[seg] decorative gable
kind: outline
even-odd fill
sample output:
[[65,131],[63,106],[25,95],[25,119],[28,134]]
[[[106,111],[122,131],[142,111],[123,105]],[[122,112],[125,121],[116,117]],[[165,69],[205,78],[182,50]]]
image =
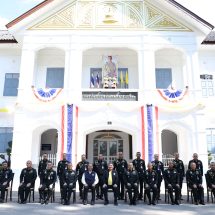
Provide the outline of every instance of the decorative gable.
[[54,14],[48,17],[42,21],[29,28],[31,30],[45,30],[47,29],[56,30],[71,29],[69,30],[88,29],[116,29],[121,30],[128,29],[136,30],[167,31],[171,30],[174,31],[191,31],[191,30],[178,21],[168,15],[164,12],[152,5],[146,1],[96,1],[76,0],[71,3]]

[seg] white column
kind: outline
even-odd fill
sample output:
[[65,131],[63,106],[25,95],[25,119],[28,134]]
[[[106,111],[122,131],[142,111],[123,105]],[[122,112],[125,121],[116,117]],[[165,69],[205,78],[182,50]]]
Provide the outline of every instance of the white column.
[[35,62],[35,51],[30,49],[25,49],[25,47],[22,51],[21,63],[20,70],[19,87],[18,102],[22,102],[27,100],[28,94],[30,91],[31,93],[31,88],[33,81],[34,70]]
[[69,98],[71,98],[71,101],[74,102],[80,102],[82,99],[82,60],[82,50],[78,49],[72,49],[70,50],[69,71],[68,78],[68,82]]
[[196,97],[200,95],[201,95],[201,85],[200,80],[199,63],[198,55],[197,51],[189,51],[187,55],[187,66],[186,64],[187,72],[187,80],[188,84],[187,85],[189,86],[190,90],[194,90],[196,92],[193,95]]

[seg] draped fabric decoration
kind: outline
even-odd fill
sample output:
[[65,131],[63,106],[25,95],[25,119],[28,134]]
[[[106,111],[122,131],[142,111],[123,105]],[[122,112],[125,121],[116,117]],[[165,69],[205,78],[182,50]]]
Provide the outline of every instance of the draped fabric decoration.
[[71,162],[72,160],[72,150],[73,134],[73,105],[67,105],[67,160]]
[[64,118],[65,112],[65,106],[62,106],[61,109],[61,155],[60,153],[61,157],[61,160],[63,158],[64,148],[64,139],[65,125],[64,127],[65,120],[65,116]]
[[49,102],[53,100],[59,95],[62,90],[62,88],[48,88],[42,89],[44,88],[38,88],[32,87],[32,90],[34,94],[37,99],[43,102]]
[[176,103],[183,99],[184,97],[188,92],[188,86],[185,86],[187,87],[183,90],[169,89],[159,89],[157,90],[158,92],[164,100],[174,103]]
[[144,112],[144,108],[142,105],[141,110],[141,125],[142,139],[142,159],[146,160],[145,159],[145,127]]
[[151,105],[147,105],[147,121],[148,137],[148,160],[151,161],[153,160],[154,150],[154,133],[153,116],[153,106]]
[[160,136],[159,132],[158,117],[158,108],[156,105],[155,110],[155,119],[156,131],[156,135],[157,149],[157,154],[160,154],[159,147],[159,134]]
[[[62,138],[61,143],[61,160],[62,158],[63,153],[66,153],[67,155],[67,160],[71,162],[72,162],[73,157],[72,156],[74,147],[73,146],[74,144],[76,152],[75,153],[77,156],[77,152],[78,132],[78,107],[73,104],[68,104],[61,107],[61,134]],[[76,160],[77,163],[77,158],[75,158]]]

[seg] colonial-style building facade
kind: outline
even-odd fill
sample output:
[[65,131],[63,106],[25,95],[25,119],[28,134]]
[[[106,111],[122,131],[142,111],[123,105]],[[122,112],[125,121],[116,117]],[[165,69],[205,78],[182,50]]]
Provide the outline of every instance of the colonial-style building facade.
[[125,159],[130,160],[134,159],[137,151],[141,151],[143,158],[147,161],[152,160],[154,152],[160,154],[160,158],[165,162],[177,151],[186,164],[191,159],[194,152],[198,153],[207,170],[208,151],[215,154],[214,88],[215,56],[213,25],[212,25],[173,0],[126,0],[122,1],[112,0],[107,1],[93,0],[46,0],[6,25],[9,30],[0,32],[0,153],[5,153],[8,142],[12,140],[12,167],[15,172],[19,172],[29,158],[36,167],[42,154],[46,152],[54,163],[58,162],[63,152],[67,152],[69,158],[75,165],[82,154],[87,154],[88,160],[92,162],[101,152],[110,163],[115,159],[119,151],[123,152]]

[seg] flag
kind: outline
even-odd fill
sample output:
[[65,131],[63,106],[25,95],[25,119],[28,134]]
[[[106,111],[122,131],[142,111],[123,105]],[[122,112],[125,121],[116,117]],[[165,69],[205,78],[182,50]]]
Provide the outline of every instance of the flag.
[[99,79],[99,74],[97,72],[96,80],[97,88],[101,87],[100,86]]
[[121,70],[120,77],[120,82],[121,88],[123,88],[123,84],[124,82],[123,78],[123,74]]
[[126,79],[125,77],[126,88],[128,88],[128,81],[129,83],[128,75],[128,71],[126,71]]
[[94,88],[95,84],[93,72],[91,76],[90,87],[93,88]]

